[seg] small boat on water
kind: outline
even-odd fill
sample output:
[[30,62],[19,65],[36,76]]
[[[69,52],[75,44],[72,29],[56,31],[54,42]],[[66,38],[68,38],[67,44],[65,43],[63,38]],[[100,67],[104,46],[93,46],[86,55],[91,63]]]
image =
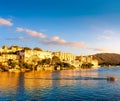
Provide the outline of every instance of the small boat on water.
[[113,82],[119,80],[115,77],[107,77],[107,81],[112,81]]

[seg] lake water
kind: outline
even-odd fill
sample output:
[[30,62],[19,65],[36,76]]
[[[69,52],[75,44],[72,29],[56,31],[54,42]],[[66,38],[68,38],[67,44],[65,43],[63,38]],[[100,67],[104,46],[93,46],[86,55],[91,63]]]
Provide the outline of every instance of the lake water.
[[[46,71],[42,72],[38,72],[18,73],[13,73],[1,72],[0,75],[0,101],[120,101],[120,68],[115,67],[113,68],[100,68],[97,70],[88,70],[84,71],[72,70],[66,70],[50,72]],[[114,82],[110,82],[105,79],[108,76],[116,76],[118,79],[118,81]]]

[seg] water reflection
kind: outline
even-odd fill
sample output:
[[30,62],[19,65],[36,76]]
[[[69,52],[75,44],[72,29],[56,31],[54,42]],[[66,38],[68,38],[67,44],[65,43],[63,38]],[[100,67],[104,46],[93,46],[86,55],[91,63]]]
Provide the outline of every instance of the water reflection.
[[[97,83],[98,82],[94,82],[92,81],[94,77],[97,78],[98,77],[98,73],[93,71],[83,71],[69,70],[63,70],[65,71],[61,71],[58,73],[56,74],[60,74],[56,76],[58,77],[55,76],[54,75],[53,80],[54,78],[55,80],[57,78],[59,80],[59,85],[64,86],[64,85],[69,86],[73,85],[78,83],[78,81],[81,81],[79,82],[81,85],[85,85],[86,84],[90,86],[95,86],[93,85]],[[54,77],[57,77],[55,78]]]
[[[23,90],[23,93],[25,88],[25,90],[40,89],[50,87],[54,85],[53,82],[55,83],[55,82],[61,86],[68,85],[66,86],[70,86],[76,83],[77,81],[75,80],[80,80],[80,84],[83,85],[87,84],[88,86],[92,85],[92,86],[96,84],[95,80],[94,83],[91,78],[88,78],[89,77],[98,77],[98,73],[93,71],[83,71],[83,72],[72,70],[65,70],[63,71],[51,72],[47,71],[39,72],[30,72],[23,74],[25,73],[10,73],[4,72],[6,73],[0,73],[0,78],[2,82],[0,84],[0,89],[5,92],[3,93],[7,93],[10,91],[11,92],[12,90],[12,93],[22,92]],[[86,77],[87,78],[89,79],[87,81]],[[21,87],[22,87],[22,91],[21,92]],[[8,89],[6,89],[7,87]],[[7,90],[9,89],[9,91]],[[85,78],[82,78],[83,77]]]
[[93,70],[90,71],[89,69],[88,71],[84,71],[78,72],[79,76],[84,79],[82,80],[80,80],[80,85],[82,86],[89,87],[93,87],[97,85],[98,83],[99,77],[98,76],[98,72],[97,72]]
[[27,87],[31,87],[31,88],[35,87],[38,88],[36,87],[40,88],[40,87],[42,88],[43,86],[43,88],[54,85],[53,82],[57,84],[56,85],[64,86],[65,85],[70,86],[76,83],[77,81],[75,80],[80,80],[82,85],[83,82],[83,84],[87,83],[87,85],[90,84],[88,85],[93,85],[97,83],[92,81],[93,80],[103,80],[102,78],[98,78],[98,73],[94,71],[84,71],[68,70],[64,70],[64,71],[48,72],[36,72],[26,73],[25,78],[25,88]]
[[[11,92],[16,93],[17,92],[17,88],[18,86],[16,85],[19,85],[19,74],[11,73],[5,73],[7,72],[3,73],[0,72],[0,82],[1,80],[0,85],[0,90],[4,91],[4,93],[8,93],[8,90]],[[6,89],[7,87],[8,89]],[[13,88],[14,88],[14,89],[13,90]]]
[[24,92],[24,89],[21,90],[21,88],[24,88],[23,84],[24,86],[24,80],[23,82],[24,78],[23,80],[24,76],[21,76],[21,73],[9,73],[5,72],[1,73],[0,71],[0,81],[1,79],[0,86],[0,92],[1,90],[0,94],[0,98],[5,98],[6,100],[9,99],[13,99],[17,97],[18,97],[19,94],[23,94],[21,93]]
[[[36,89],[40,88],[38,89],[45,88],[51,86],[52,86],[52,73],[50,72],[45,71],[43,72],[30,72],[25,74],[25,78],[24,82],[25,86],[24,84],[26,90],[27,88],[28,90],[31,89]],[[48,78],[51,80],[47,80],[47,81],[44,79]]]
[[[100,72],[96,70],[79,71],[77,70],[64,70],[62,71],[57,71],[53,72],[47,71],[36,72],[18,73],[14,73],[0,72],[0,81],[1,79],[0,86],[0,100],[2,99],[3,101],[8,100],[24,100],[22,101],[31,100],[29,101],[34,100],[38,101],[36,100],[40,99],[49,100],[54,98],[54,100],[59,98],[60,99],[64,98],[61,96],[67,96],[67,98],[71,98],[70,94],[74,94],[71,96],[77,96],[75,95],[82,96],[91,92],[96,90],[97,87],[102,93],[101,89],[103,89],[103,85],[106,84],[105,79],[100,77]],[[114,84],[109,84],[110,87],[107,89],[110,89],[111,85],[113,85]],[[104,88],[104,92],[107,87],[106,85]],[[95,95],[94,93],[94,92],[91,94]],[[98,93],[100,92],[96,93],[96,94],[100,94]],[[102,85],[102,86],[100,85],[101,83]],[[117,86],[116,88],[118,89]],[[100,87],[100,89],[98,88]],[[96,95],[97,96],[99,95]]]

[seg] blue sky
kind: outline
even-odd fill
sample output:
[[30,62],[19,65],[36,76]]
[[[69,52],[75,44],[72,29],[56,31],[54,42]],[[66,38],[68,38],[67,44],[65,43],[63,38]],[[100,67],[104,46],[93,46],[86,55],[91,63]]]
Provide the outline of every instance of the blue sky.
[[120,6],[120,0],[0,0],[0,48],[4,45],[8,45],[9,46],[13,45],[26,46],[33,48],[34,47],[39,47],[43,49],[44,50],[56,51],[71,52],[76,55],[83,55],[99,53],[106,52],[116,53],[120,53],[120,45],[119,47],[120,39],[120,18],[120,9],[119,4]]

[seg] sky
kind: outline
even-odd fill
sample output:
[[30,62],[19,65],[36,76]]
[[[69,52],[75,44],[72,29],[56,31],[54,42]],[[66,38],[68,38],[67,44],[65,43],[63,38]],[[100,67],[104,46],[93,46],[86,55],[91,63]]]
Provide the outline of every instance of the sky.
[[53,52],[61,51],[64,52],[69,52],[74,54],[75,55],[84,55],[100,53],[120,53],[120,44],[119,46],[120,40],[120,0],[0,0],[0,48],[4,45],[10,46],[13,45],[17,45],[23,47],[27,46],[28,47],[32,48],[37,47],[39,47],[44,50],[49,50]]

